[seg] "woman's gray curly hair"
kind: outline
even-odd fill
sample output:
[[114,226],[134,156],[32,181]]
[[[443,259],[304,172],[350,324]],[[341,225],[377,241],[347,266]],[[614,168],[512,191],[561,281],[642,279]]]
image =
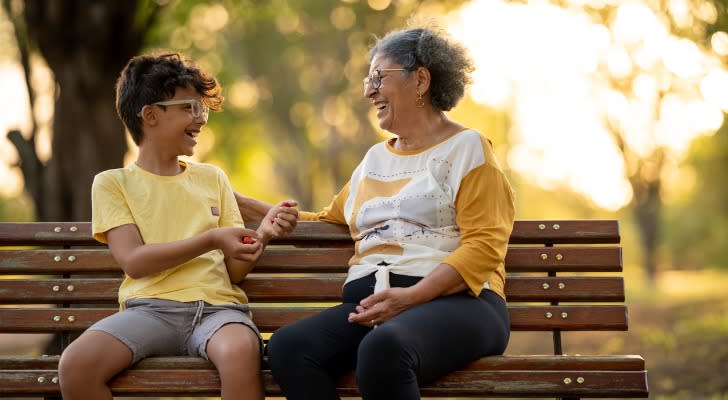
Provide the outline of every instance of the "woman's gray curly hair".
[[465,87],[472,82],[471,74],[474,69],[474,65],[465,47],[449,38],[443,32],[428,28],[411,28],[391,32],[377,40],[369,52],[369,61],[373,59],[375,55],[380,54],[390,57],[408,71],[412,71],[419,67],[424,67],[428,69],[431,75],[430,92],[432,105],[443,111],[448,111],[453,108],[464,95]]

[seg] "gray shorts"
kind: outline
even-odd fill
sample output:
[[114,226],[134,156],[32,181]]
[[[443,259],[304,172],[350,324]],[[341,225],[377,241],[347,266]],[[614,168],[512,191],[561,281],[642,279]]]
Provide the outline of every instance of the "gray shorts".
[[158,299],[130,299],[125,302],[126,309],[103,319],[92,325],[89,330],[103,331],[113,336],[130,348],[133,354],[133,363],[150,356],[176,356],[181,355],[200,356],[207,359],[206,346],[211,337],[223,326],[230,323],[241,323],[253,330],[259,338],[262,352],[263,341],[257,328],[251,319],[248,304],[211,305],[202,301],[188,303]]

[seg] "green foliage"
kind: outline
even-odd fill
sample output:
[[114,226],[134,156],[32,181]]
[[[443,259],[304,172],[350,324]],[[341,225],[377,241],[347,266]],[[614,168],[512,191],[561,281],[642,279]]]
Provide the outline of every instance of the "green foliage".
[[211,116],[206,134],[214,135],[214,142],[203,160],[223,166],[237,190],[268,201],[276,201],[284,197],[297,197],[305,210],[325,206],[346,180],[369,146],[381,139],[369,120],[370,105],[362,97],[361,80],[368,69],[367,53],[373,34],[382,35],[391,29],[403,27],[410,15],[443,11],[464,1],[430,2],[394,2],[382,11],[372,10],[366,1],[277,0],[268,2],[231,0],[207,3],[181,0],[171,2],[165,10],[160,23],[151,33],[147,45],[149,49],[162,48],[181,52],[215,75],[223,85],[226,102],[224,112]]
[[724,184],[728,167],[728,126],[724,125],[714,136],[700,138],[693,143],[686,165],[694,171],[695,181],[694,189],[690,191],[688,196],[667,210],[665,227],[669,227],[664,233],[666,246],[673,265],[679,268],[695,268],[710,266],[728,269],[728,246],[723,245],[728,242],[728,187]]

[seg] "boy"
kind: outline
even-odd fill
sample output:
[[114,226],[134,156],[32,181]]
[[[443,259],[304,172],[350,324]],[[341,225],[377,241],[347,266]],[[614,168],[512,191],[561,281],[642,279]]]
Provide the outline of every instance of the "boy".
[[217,167],[178,160],[179,155],[191,156],[202,127],[206,124],[209,108],[218,112],[224,99],[217,81],[196,67],[182,60],[177,53],[159,56],[144,55],[132,58],[121,73],[116,88],[116,110],[140,150],[136,162],[124,168],[105,171],[95,177],[92,190],[92,227],[95,239],[108,244],[112,254],[126,275],[119,289],[119,300],[121,311],[94,324],[66,349],[59,364],[60,384],[64,399],[112,399],[107,383],[112,377],[141,359],[150,356],[195,355],[209,359],[220,372],[222,399],[264,399],[260,367],[262,343],[259,332],[251,320],[245,293],[236,285],[251,270],[270,238],[287,234],[296,226],[295,201],[289,200],[270,210],[256,231],[245,229],[226,175]]

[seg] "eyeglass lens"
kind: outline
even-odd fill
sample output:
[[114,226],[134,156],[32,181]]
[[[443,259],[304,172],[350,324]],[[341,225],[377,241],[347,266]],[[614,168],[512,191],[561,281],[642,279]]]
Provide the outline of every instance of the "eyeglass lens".
[[366,86],[370,84],[373,89],[377,89],[381,87],[381,79],[380,70],[376,70],[372,72],[372,74],[363,79],[364,88],[366,91]]

